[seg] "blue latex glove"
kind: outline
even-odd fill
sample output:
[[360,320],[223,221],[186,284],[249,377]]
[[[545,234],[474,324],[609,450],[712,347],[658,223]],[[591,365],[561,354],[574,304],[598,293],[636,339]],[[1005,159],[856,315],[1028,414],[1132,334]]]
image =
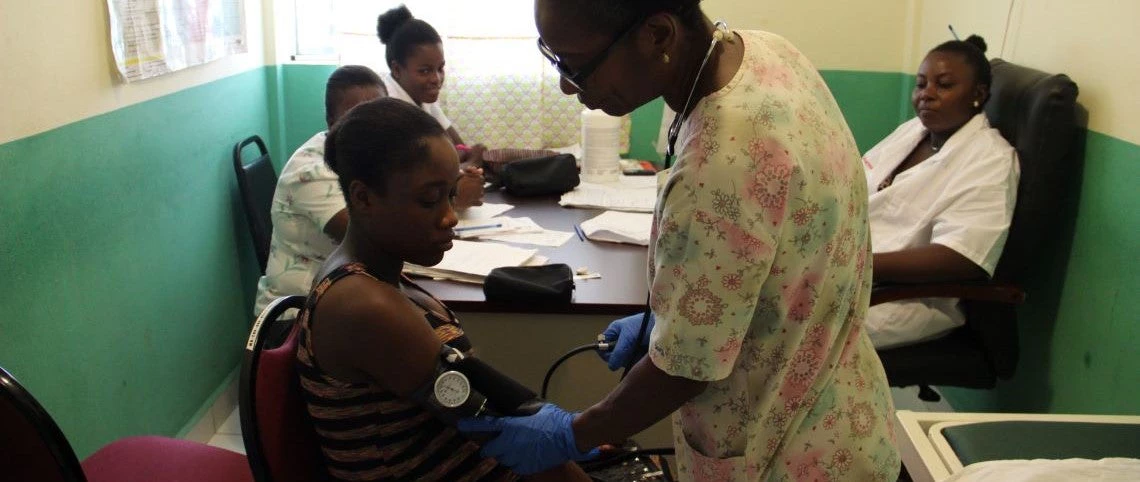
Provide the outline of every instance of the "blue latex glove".
[[650,312],[648,323],[640,346],[636,346],[637,338],[644,313],[640,313],[616,320],[610,324],[603,334],[605,340],[614,343],[612,350],[598,352],[600,357],[607,362],[610,370],[615,371],[623,368],[638,351],[648,350],[649,336],[655,324],[655,316]]
[[495,459],[522,476],[537,473],[571,460],[578,461],[588,459],[598,455],[598,448],[584,453],[578,451],[571,425],[574,415],[548,402],[536,414],[524,417],[480,417],[460,419],[457,425],[459,430],[466,433],[479,432],[499,432],[495,438],[483,444],[481,452],[482,456]]

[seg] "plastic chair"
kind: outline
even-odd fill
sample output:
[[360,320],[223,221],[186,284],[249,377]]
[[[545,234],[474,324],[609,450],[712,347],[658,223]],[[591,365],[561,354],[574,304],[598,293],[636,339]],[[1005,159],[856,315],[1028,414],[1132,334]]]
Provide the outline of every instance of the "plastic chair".
[[931,341],[880,351],[880,356],[891,386],[920,385],[920,399],[936,402],[940,397],[928,386],[944,385],[974,388],[994,388],[998,379],[1008,379],[1015,371],[1019,353],[1016,308],[1027,297],[1020,287],[1029,267],[1040,259],[1039,241],[1051,233],[1049,225],[1066,193],[1066,179],[1071,177],[1081,153],[1077,150],[1080,131],[1077,85],[1063,74],[1052,75],[995,58],[991,63],[993,75],[990,99],[985,108],[987,118],[1017,150],[1021,171],[1017,202],[1005,248],[992,280],[987,282],[879,286],[872,291],[871,304],[915,298],[934,297],[960,298],[967,323],[945,336]]
[[0,439],[0,478],[6,481],[67,482],[142,482],[147,481],[248,482],[253,480],[244,456],[234,452],[190,441],[152,436],[129,437],[108,444],[80,463],[71,446],[53,419],[39,403],[8,371],[0,368]]
[[271,330],[263,329],[274,323],[287,310],[302,307],[307,299],[303,296],[286,296],[273,301],[262,312],[254,324],[248,340],[240,375],[239,404],[242,433],[250,468],[257,482],[299,482],[327,479],[327,472],[321,459],[315,432],[310,425],[295,366],[295,355],[298,343],[298,331],[294,325],[281,346],[269,348]]
[[[233,160],[239,191],[261,272],[264,274],[269,253],[272,228],[270,210],[278,176],[274,169],[265,144],[259,136],[254,135],[236,144],[233,149]],[[259,156],[247,165],[242,158],[242,149],[251,144],[256,144],[259,150]]]

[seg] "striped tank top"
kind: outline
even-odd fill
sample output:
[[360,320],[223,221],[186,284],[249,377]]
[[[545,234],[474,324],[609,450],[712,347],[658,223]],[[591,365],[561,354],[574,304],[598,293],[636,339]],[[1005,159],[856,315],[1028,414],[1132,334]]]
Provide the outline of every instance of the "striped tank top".
[[[348,275],[362,275],[372,277],[361,263],[349,263],[334,270],[314,287],[299,317],[300,337],[297,353],[297,368],[310,419],[315,428],[329,474],[336,481],[514,481],[518,477],[493,459],[480,457],[479,445],[467,439],[452,426],[442,423],[414,402],[404,399],[373,384],[344,382],[325,374],[313,354],[311,341],[314,308],[331,285]],[[445,317],[409,298],[424,310],[426,318],[441,341],[466,352],[471,345],[449,309]],[[428,294],[405,278],[402,282]]]

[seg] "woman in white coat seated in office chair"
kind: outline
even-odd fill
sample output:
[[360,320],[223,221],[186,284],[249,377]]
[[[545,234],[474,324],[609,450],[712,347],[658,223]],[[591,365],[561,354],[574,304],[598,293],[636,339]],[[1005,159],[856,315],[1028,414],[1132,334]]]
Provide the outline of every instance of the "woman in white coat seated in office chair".
[[[992,77],[984,40],[974,34],[964,41],[947,41],[929,52],[919,67],[911,101],[917,116],[898,127],[895,131],[865,154],[863,159],[869,191],[869,219],[872,234],[873,278],[876,283],[916,283],[979,280],[992,276],[1004,246],[1015,204],[1020,169],[1015,150],[988,122],[982,110],[988,97]],[[957,299],[933,298],[887,303],[871,307],[864,324],[876,348],[885,349],[936,338],[965,323]]]

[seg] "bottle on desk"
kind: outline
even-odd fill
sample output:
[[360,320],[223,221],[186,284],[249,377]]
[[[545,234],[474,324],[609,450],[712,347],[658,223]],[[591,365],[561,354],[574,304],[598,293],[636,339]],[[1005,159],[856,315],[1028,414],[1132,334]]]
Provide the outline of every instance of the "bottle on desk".
[[596,183],[618,182],[621,171],[619,161],[621,122],[621,118],[611,116],[600,110],[584,109],[581,115],[581,134],[582,150],[581,169],[582,181]]

